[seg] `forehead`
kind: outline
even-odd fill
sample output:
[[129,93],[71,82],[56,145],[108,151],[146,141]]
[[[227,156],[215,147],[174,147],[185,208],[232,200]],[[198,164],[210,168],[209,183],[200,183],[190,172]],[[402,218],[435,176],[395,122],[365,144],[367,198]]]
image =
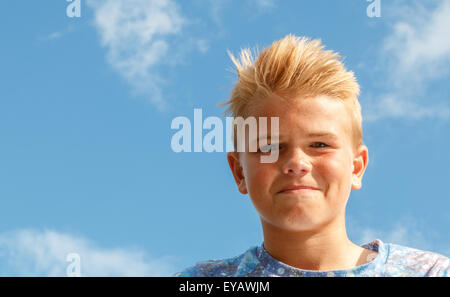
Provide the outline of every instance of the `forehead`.
[[263,99],[249,109],[249,114],[258,117],[279,117],[280,134],[285,134],[290,131],[310,133],[323,132],[329,132],[341,137],[343,133],[350,135],[351,127],[351,118],[348,110],[341,100],[324,96],[301,98],[282,98],[275,96]]

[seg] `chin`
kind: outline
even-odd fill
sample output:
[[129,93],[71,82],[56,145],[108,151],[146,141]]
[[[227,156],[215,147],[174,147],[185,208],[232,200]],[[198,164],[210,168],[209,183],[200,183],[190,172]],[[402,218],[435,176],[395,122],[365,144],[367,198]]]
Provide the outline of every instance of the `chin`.
[[305,232],[312,231],[316,229],[317,229],[317,224],[316,224],[309,222],[285,222],[283,228],[284,230],[288,230],[294,232]]
[[276,224],[280,229],[296,232],[304,232],[311,231],[317,229],[321,225],[319,220],[315,218],[305,215],[295,214],[291,214],[286,216],[281,220],[279,220]]

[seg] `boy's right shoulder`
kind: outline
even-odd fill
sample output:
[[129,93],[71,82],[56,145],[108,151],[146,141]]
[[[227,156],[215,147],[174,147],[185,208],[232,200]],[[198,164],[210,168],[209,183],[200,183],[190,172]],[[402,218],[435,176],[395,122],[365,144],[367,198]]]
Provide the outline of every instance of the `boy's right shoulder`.
[[[254,256],[257,247],[252,247],[242,254],[235,257],[224,259],[209,260],[205,261],[198,262],[193,266],[187,268],[173,275],[173,276],[178,277],[223,277],[238,276],[243,268],[247,268],[251,263],[247,260],[251,259],[256,260]],[[253,262],[258,262],[256,261],[250,261]]]
[[384,269],[387,276],[419,276],[450,277],[450,259],[448,257],[434,252],[422,250],[390,243],[386,245],[388,252],[388,257],[384,265]]

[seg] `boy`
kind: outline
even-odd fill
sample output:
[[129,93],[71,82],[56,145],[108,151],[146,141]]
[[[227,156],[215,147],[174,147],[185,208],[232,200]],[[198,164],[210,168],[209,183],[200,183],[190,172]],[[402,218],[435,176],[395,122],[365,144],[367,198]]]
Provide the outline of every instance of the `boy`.
[[[271,135],[257,135],[258,151],[248,150],[250,139],[246,139],[245,151],[231,152],[226,156],[239,191],[249,195],[261,221],[264,237],[263,243],[234,258],[200,262],[174,276],[448,276],[450,271],[450,259],[438,254],[386,243],[378,239],[359,247],[347,238],[345,223],[345,208],[351,189],[357,190],[361,188],[363,175],[368,164],[368,148],[363,144],[361,107],[358,101],[359,86],[352,72],[347,71],[336,53],[324,50],[319,41],[289,35],[264,50],[255,61],[249,50],[242,50],[240,62],[230,55],[237,68],[239,78],[228,102],[233,117],[279,117],[278,141],[274,141]],[[261,156],[268,155],[277,151],[277,160],[267,163],[261,162]]]

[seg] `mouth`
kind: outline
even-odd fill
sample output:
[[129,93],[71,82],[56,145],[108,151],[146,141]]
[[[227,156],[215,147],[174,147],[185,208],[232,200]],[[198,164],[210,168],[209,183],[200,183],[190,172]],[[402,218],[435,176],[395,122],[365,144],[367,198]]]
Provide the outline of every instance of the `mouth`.
[[295,186],[289,186],[278,192],[277,194],[286,193],[296,193],[308,191],[317,191],[320,189],[310,186],[301,185]]

